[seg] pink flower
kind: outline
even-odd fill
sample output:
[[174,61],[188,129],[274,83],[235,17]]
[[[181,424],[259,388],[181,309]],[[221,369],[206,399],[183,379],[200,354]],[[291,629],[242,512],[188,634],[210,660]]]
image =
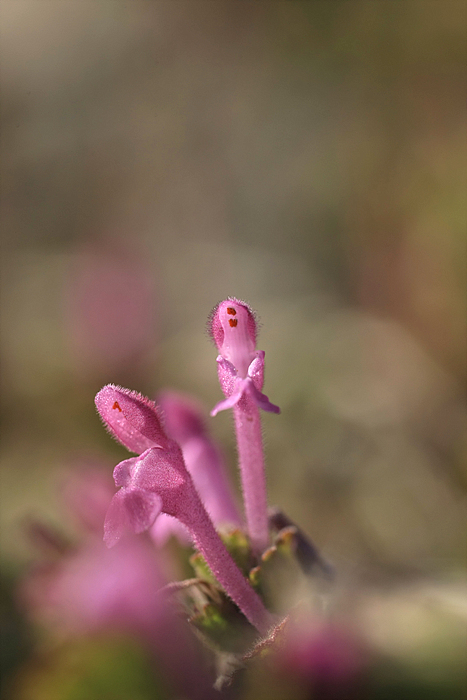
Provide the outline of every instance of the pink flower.
[[[125,539],[120,548],[110,550],[102,544],[101,534],[105,513],[113,497],[112,481],[97,470],[81,469],[76,471],[66,480],[63,492],[68,513],[75,517],[78,524],[86,534],[78,547],[62,547],[56,550],[51,564],[37,568],[27,581],[25,589],[29,603],[49,620],[74,633],[88,633],[98,629],[110,628],[132,631],[148,631],[156,628],[162,609],[162,604],[156,593],[165,583],[154,551],[147,541],[133,537]],[[48,527],[31,523],[32,534],[36,534],[38,528],[47,535]],[[53,540],[53,535],[47,539]]]
[[148,633],[154,631],[161,616],[163,603],[157,595],[157,591],[165,584],[153,552],[144,540],[128,537],[119,548],[110,550],[97,540],[91,540],[83,547],[71,553],[50,573],[43,578],[43,609],[49,617],[75,633],[86,633],[106,628]]
[[137,250],[133,240],[131,247],[117,243],[114,237],[111,243],[103,239],[77,249],[74,254],[65,292],[65,317],[71,354],[78,370],[86,374],[120,373],[129,367],[136,368],[141,367],[142,361],[154,345],[157,331],[157,295],[155,287],[153,270],[147,265],[142,253]]
[[356,632],[344,627],[342,623],[314,620],[308,616],[301,617],[300,623],[294,621],[286,632],[282,646],[276,653],[275,669],[292,677],[304,688],[311,690],[313,696],[338,698],[363,698],[363,685],[365,673],[369,663],[368,652]]
[[190,532],[197,547],[220,584],[253,625],[262,632],[266,632],[272,621],[259,598],[229,555],[204,507],[184,462],[180,447],[166,435],[162,427],[156,405],[148,399],[132,391],[108,384],[96,395],[96,405],[103,420],[112,434],[132,451],[140,451],[141,455],[123,461],[114,468],[114,481],[120,489],[113,498],[107,513],[104,528],[104,539],[108,547],[113,547],[127,530],[140,533],[152,526],[158,514],[162,512],[177,518]]
[[264,351],[256,351],[257,324],[253,313],[248,305],[232,296],[215,307],[209,321],[209,331],[221,355],[217,357],[219,381],[226,399],[217,404],[211,412],[213,416],[222,410],[233,408],[246,519],[252,547],[259,554],[269,545],[266,486],[263,446],[259,408],[271,412],[280,413],[279,407],[271,403],[266,395],[261,392],[264,382]]
[[256,351],[257,324],[253,312],[247,304],[233,297],[229,298],[218,305],[212,312],[209,320],[208,329],[220,353],[217,359],[219,380],[226,399],[217,404],[211,412],[213,416],[220,411],[232,408],[247,396],[261,409],[275,413],[280,413],[280,408],[269,401],[268,397],[261,392],[264,382],[264,351]]

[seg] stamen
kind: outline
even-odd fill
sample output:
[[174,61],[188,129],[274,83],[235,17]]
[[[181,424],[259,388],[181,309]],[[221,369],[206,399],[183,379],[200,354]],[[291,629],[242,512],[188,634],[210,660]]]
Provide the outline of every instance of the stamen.
[[238,323],[238,320],[236,319],[229,319],[229,325],[232,327],[236,327]]
[[112,407],[112,409],[116,409],[120,412],[122,412],[122,410],[120,406],[117,401],[115,401]]
[[227,313],[230,315],[236,315],[236,311],[235,308],[231,307],[227,307]]

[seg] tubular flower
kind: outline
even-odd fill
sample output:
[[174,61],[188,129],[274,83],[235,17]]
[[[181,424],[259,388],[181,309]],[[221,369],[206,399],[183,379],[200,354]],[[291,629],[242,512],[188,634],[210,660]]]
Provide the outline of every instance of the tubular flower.
[[176,518],[189,530],[197,547],[220,584],[249,620],[261,632],[266,632],[271,622],[271,617],[228,553],[213,525],[196,490],[192,479],[185,465],[180,447],[168,437],[162,427],[156,405],[148,399],[132,391],[108,384],[96,395],[96,405],[101,417],[111,433],[130,450],[140,452],[139,456],[124,460],[114,468],[114,482],[120,489],[114,496],[107,513],[104,526],[104,540],[109,548],[115,545],[127,529],[139,533],[150,528],[161,511]]
[[168,435],[180,445],[184,457],[185,463],[205,506],[215,525],[228,524],[240,526],[241,520],[233,496],[222,457],[219,449],[208,433],[203,410],[197,402],[190,397],[173,391],[165,391],[158,396],[158,404],[162,409],[164,422]]
[[[157,403],[162,411],[164,426],[168,435],[180,445],[185,463],[203,503],[215,526],[222,525],[241,526],[241,519],[228,480],[221,452],[208,433],[204,413],[200,405],[190,396],[173,391],[164,391],[157,396]],[[163,545],[170,536],[176,536],[183,545],[190,541],[189,534],[180,521],[162,513],[156,520],[150,531],[152,539],[159,545]]]
[[256,351],[257,324],[253,313],[248,305],[231,296],[218,305],[211,314],[209,329],[212,337],[220,353],[217,359],[219,380],[226,399],[217,404],[211,412],[213,416],[222,410],[233,408],[245,511],[249,534],[253,548],[258,554],[269,545],[269,537],[264,459],[259,408],[274,413],[280,413],[279,407],[271,403],[266,395],[261,392],[264,382],[264,351]]

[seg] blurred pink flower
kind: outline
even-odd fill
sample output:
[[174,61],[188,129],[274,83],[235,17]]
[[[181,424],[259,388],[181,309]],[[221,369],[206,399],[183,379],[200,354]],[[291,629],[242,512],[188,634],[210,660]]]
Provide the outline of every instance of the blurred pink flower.
[[61,498],[68,510],[69,515],[73,519],[80,530],[101,537],[103,524],[108,507],[114,491],[113,481],[108,472],[108,465],[92,460],[81,460],[66,477],[61,487]]
[[125,539],[119,548],[110,550],[100,541],[93,539],[61,560],[59,565],[42,577],[43,586],[40,600],[36,600],[51,619],[55,618],[58,623],[76,633],[84,633],[106,628],[113,628],[132,632],[153,633],[156,629],[159,618],[162,612],[157,590],[165,584],[153,552],[147,542],[134,537]]
[[[85,633],[106,628],[153,633],[156,629],[162,610],[157,590],[166,584],[155,552],[149,541],[134,537],[127,537],[118,549],[109,550],[102,541],[102,529],[104,517],[113,495],[112,481],[99,471],[86,468],[74,472],[65,482],[63,493],[68,512],[77,522],[85,539],[76,547],[62,547],[55,552],[55,556],[37,566],[25,581],[23,593],[30,607],[49,622],[58,624],[61,630],[73,633]],[[47,532],[47,527],[40,526],[41,533]],[[55,541],[52,535],[48,541]]]
[[[196,488],[214,524],[241,526],[241,519],[228,480],[226,471],[220,451],[208,433],[204,413],[198,402],[186,395],[171,391],[165,391],[158,396],[157,401],[162,410],[164,425],[168,435],[180,445],[186,466],[194,482]],[[151,534],[158,544],[163,544],[170,535],[176,535],[184,544],[190,540],[187,530],[177,520],[161,513],[151,529]]]
[[111,247],[105,243],[93,245],[75,253],[70,276],[67,282],[65,311],[71,352],[77,367],[84,373],[117,373],[136,366],[154,346],[157,322],[156,295],[153,273],[142,256],[113,242]]
[[327,621],[316,621],[305,618],[298,624],[294,623],[286,630],[284,642],[280,649],[276,652],[277,670],[281,673],[294,678],[311,692],[312,697],[340,699],[344,700],[351,699],[360,700],[364,697],[363,688],[364,675],[368,665],[368,654],[357,633],[339,624]]
[[[212,682],[203,666],[200,651],[189,631],[167,603],[166,595],[159,591],[167,583],[151,540],[130,535],[122,540],[119,547],[108,549],[102,541],[103,517],[113,495],[112,481],[87,468],[73,474],[64,489],[70,512],[84,527],[86,535],[76,548],[57,546],[53,553],[54,533],[47,537],[47,528],[41,525],[32,527],[35,538],[47,539],[48,560],[36,565],[24,579],[20,593],[22,601],[33,616],[54,629],[61,636],[87,635],[99,632],[127,633],[141,640],[157,659],[175,692],[185,697],[200,700],[213,697]],[[92,518],[86,514],[86,506],[91,510],[98,504]],[[94,528],[100,518],[98,531]],[[183,657],[183,669],[179,664]]]

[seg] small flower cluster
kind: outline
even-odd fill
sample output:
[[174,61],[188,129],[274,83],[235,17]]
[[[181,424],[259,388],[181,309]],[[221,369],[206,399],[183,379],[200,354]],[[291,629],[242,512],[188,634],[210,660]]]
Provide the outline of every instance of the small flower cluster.
[[[243,516],[233,496],[220,450],[209,435],[203,409],[192,398],[167,390],[153,401],[132,390],[109,384],[100,389],[94,402],[108,432],[134,455],[117,464],[112,472],[117,491],[113,489],[109,474],[88,469],[71,479],[64,493],[67,510],[85,533],[78,546],[69,546],[49,528],[33,522],[30,533],[52,557],[31,571],[22,588],[22,598],[35,617],[56,626],[72,639],[103,633],[130,635],[143,644],[167,685],[166,699],[176,696],[194,700],[237,696],[232,690],[222,691],[239,669],[255,669],[255,659],[268,664],[269,690],[276,687],[280,697],[308,698],[310,692],[345,692],[360,676],[362,655],[351,634],[322,620],[322,585],[334,575],[315,547],[280,509],[268,509],[260,409],[277,414],[281,410],[263,394],[265,353],[256,349],[257,322],[248,304],[232,297],[218,304],[209,318],[209,332],[218,350],[217,370],[224,399],[210,412],[213,417],[221,410],[233,410],[244,510]],[[179,564],[194,571],[191,577],[168,584]],[[161,551],[170,536],[179,541]]]

